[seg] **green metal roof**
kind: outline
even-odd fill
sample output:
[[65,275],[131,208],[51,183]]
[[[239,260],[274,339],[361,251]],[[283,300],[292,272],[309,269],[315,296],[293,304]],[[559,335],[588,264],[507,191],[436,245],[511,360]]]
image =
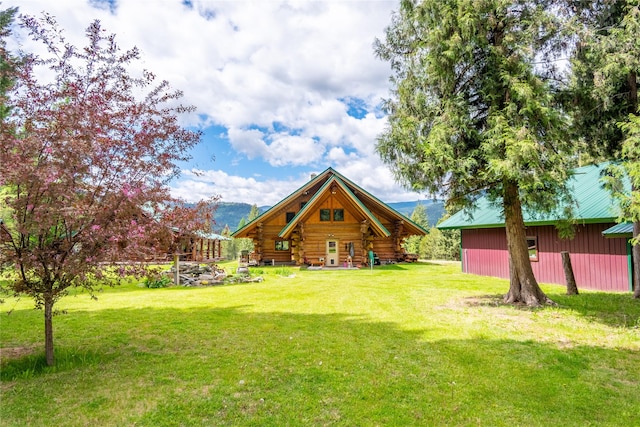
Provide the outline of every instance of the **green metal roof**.
[[316,208],[316,203],[319,201],[323,194],[329,191],[329,187],[334,183],[338,185],[356,205],[363,215],[368,218],[371,224],[378,232],[380,234],[386,237],[390,236],[391,234],[384,226],[370,211],[353,193],[345,183],[335,174],[326,181],[316,193],[294,217],[279,233],[279,237],[284,238],[288,238],[293,229],[297,226],[299,219],[303,217]]
[[339,185],[348,196],[351,201],[354,202],[359,209],[369,220],[372,226],[377,229],[380,233],[386,237],[390,236],[391,234],[378,219],[355,195],[351,190],[337,174],[333,177],[338,183]]
[[287,196],[282,200],[255,218],[244,226],[232,233],[230,237],[236,237],[246,230],[250,229],[258,223],[263,221],[283,206],[284,206],[296,197],[301,192],[310,190],[316,184],[324,179],[326,175],[332,169],[328,167],[323,173],[317,175],[308,182]]
[[[363,198],[368,199],[368,202],[376,205],[380,208],[385,211],[393,217],[396,217],[401,219],[421,234],[427,235],[429,231],[414,222],[409,218],[391,207],[370,193],[360,187],[336,171],[332,169],[334,175],[349,187],[351,194],[355,196],[357,201]],[[364,206],[364,200],[362,200],[363,204]]]
[[[364,204],[371,203],[379,207],[382,211],[386,211],[390,216],[403,220],[411,230],[417,234],[428,234],[428,231],[415,223],[410,219],[378,199],[330,167],[290,194],[284,199],[241,228],[232,233],[230,237],[238,237],[261,222],[268,218],[304,191],[311,191],[315,185],[325,181],[315,193],[312,197],[316,197],[327,184],[327,180],[335,180],[353,200],[359,208],[365,207],[365,212],[375,226],[379,228],[380,235],[388,235],[389,232],[371,212]],[[294,218],[290,223],[295,223],[304,213],[304,207]],[[292,229],[286,226],[280,232],[280,236],[287,235]]]
[[[197,231],[193,233],[193,234],[200,238],[212,240],[219,240],[224,241],[231,240],[230,238],[216,233],[210,232],[211,233],[206,233],[202,231]],[[169,228],[174,232],[178,233],[180,232],[180,228],[173,226]]]
[[[586,166],[576,169],[570,183],[577,205],[575,210],[574,219],[584,223],[598,223],[615,222],[617,217],[616,207],[610,193],[602,187],[601,174],[608,163],[597,165]],[[485,196],[477,201],[476,206],[471,213],[471,217],[463,211],[458,212],[437,226],[441,229],[463,229],[504,227],[504,218],[500,204],[491,204]],[[561,214],[554,214],[544,215],[523,210],[525,225],[547,225],[554,224],[562,218]]]
[[633,224],[628,222],[624,222],[616,225],[605,230],[601,233],[607,238],[631,238],[633,235]]
[[210,232],[212,233],[199,232],[195,232],[196,236],[206,239],[213,240],[227,241],[231,240],[230,238],[216,233]]

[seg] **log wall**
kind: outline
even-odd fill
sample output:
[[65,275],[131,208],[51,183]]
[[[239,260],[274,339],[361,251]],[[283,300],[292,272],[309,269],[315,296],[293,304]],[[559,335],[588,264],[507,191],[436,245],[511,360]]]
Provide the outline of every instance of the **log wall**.
[[[404,252],[401,246],[402,240],[407,237],[402,222],[386,217],[383,211],[373,212],[379,220],[391,234],[391,237],[375,236],[367,217],[359,211],[350,199],[343,194],[327,192],[322,199],[316,201],[317,206],[299,221],[289,240],[289,251],[276,250],[276,242],[283,240],[277,236],[292,218],[309,201],[310,195],[301,195],[285,205],[270,213],[267,222],[261,223],[248,235],[253,241],[259,262],[270,263],[274,261],[278,263],[296,262],[296,264],[309,263],[317,264],[327,257],[326,248],[327,240],[337,240],[339,266],[345,262],[349,253],[349,243],[353,243],[355,253],[351,263],[355,265],[368,263],[368,251],[373,250],[382,262],[402,260]],[[322,221],[320,215],[321,209],[328,209],[331,215],[329,221]],[[343,220],[335,220],[334,213],[336,209],[343,209]]]

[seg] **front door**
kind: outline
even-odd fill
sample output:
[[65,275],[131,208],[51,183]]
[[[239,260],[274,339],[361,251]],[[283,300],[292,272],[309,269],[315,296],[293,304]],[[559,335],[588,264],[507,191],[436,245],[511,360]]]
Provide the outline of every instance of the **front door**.
[[326,266],[335,267],[339,266],[338,240],[327,240],[326,245]]

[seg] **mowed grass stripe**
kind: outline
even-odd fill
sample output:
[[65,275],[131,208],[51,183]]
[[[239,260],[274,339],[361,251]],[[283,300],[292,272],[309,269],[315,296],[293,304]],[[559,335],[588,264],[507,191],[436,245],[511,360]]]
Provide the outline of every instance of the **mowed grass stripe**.
[[258,425],[263,426],[312,425],[635,425],[640,403],[635,397],[640,386],[640,305],[628,295],[585,292],[576,297],[565,296],[562,286],[542,286],[559,305],[535,310],[502,305],[499,296],[509,288],[505,280],[460,274],[458,265],[420,263],[354,271],[307,271],[294,268],[263,268],[254,270],[265,278],[264,282],[203,288],[146,289],[132,283],[102,291],[95,302],[82,292],[59,301],[57,308],[67,313],[54,318],[57,366],[45,368],[42,351],[42,312],[34,311],[29,300],[7,300],[0,307],[0,348],[23,349],[23,357],[2,357],[1,425]]

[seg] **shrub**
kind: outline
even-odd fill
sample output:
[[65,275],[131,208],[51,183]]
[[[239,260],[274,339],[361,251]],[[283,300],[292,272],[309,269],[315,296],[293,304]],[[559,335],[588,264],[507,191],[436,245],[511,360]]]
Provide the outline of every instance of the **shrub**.
[[290,268],[286,267],[279,267],[274,270],[274,272],[275,274],[286,277],[291,275],[292,274],[292,270]]
[[156,273],[146,277],[143,282],[143,283],[146,288],[163,288],[168,286],[172,283],[172,279],[165,275],[160,274]]

